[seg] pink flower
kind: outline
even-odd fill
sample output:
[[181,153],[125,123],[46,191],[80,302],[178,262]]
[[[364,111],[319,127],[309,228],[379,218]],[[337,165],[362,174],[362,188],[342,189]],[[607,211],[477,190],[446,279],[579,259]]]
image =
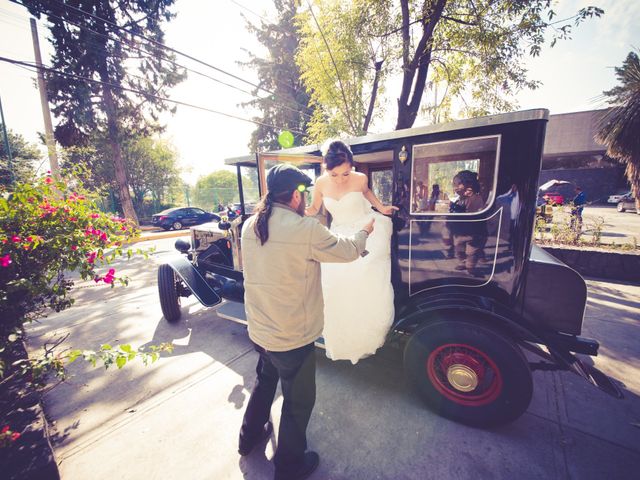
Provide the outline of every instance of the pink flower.
[[93,264],[94,263],[97,256],[97,252],[92,252],[87,255],[87,262],[91,264]]
[[21,238],[19,236],[15,235],[14,234],[11,238],[11,240],[15,243],[17,243],[21,241]]
[[46,177],[45,179],[45,183],[47,184],[51,184],[53,183],[53,179],[50,177]]
[[14,432],[11,436],[12,441],[15,441],[19,439],[21,435],[20,433],[16,432]]
[[75,217],[71,217],[70,216],[69,221],[74,222],[76,222],[78,219]]
[[78,248],[78,246],[77,245],[73,245],[70,247],[72,251],[76,251]]
[[108,241],[108,237],[107,237],[106,233],[103,232],[100,236],[100,240],[104,241],[102,242],[106,242]]
[[26,240],[29,242],[33,242],[34,241],[34,237],[32,236],[28,236]]
[[121,226],[120,230],[123,231],[127,231],[127,227],[123,225],[124,226]]
[[7,254],[1,257],[0,258],[0,265],[3,267],[8,267],[12,262],[12,261],[9,254]]
[[90,219],[91,218],[95,219],[100,217],[100,214],[96,213],[94,213],[90,215]]
[[8,432],[10,428],[9,425],[5,425],[0,432],[1,433],[3,434]]
[[99,283],[102,279],[103,278],[99,276],[95,276],[94,278],[94,282],[97,283]]

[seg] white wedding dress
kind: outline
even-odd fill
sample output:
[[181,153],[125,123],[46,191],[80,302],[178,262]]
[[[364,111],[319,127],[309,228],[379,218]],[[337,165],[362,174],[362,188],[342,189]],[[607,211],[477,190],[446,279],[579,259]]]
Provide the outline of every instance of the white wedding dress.
[[324,205],[332,216],[331,231],[340,235],[349,236],[361,229],[371,218],[375,218],[374,230],[367,240],[366,248],[369,254],[349,263],[321,263],[324,304],[324,328],[323,335],[327,356],[333,360],[350,360],[354,365],[359,360],[376,352],[383,344],[394,318],[393,289],[391,283],[390,241],[392,230],[392,224],[389,218],[371,210],[371,205],[361,192],[349,192],[338,200],[323,196]]

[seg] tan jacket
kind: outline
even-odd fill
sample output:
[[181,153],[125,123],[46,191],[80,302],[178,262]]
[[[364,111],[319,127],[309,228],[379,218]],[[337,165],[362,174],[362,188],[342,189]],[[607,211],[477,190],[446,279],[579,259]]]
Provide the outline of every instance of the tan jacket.
[[365,249],[367,233],[362,230],[351,237],[340,237],[335,235],[313,218],[300,216],[295,210],[280,204],[275,204],[269,219],[269,239],[262,246],[254,231],[255,215],[245,221],[242,233],[242,254],[245,295],[245,308],[247,316],[249,337],[254,342],[269,351],[287,351],[306,345],[316,340],[322,333],[324,316],[320,272],[320,262],[348,262],[356,260]]

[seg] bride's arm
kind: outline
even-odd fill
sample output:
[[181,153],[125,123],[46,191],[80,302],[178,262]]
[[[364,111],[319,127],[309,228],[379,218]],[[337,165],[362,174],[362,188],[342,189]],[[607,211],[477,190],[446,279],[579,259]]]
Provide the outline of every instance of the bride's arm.
[[398,207],[392,206],[386,206],[381,203],[377,198],[373,192],[369,189],[368,184],[368,180],[366,176],[367,175],[363,175],[363,189],[362,191],[364,196],[371,204],[377,210],[384,215],[391,215],[394,210],[398,210]]
[[322,192],[321,181],[316,181],[314,188],[312,190],[312,199],[311,206],[305,209],[305,215],[310,216],[315,216],[319,211],[321,207],[322,203]]

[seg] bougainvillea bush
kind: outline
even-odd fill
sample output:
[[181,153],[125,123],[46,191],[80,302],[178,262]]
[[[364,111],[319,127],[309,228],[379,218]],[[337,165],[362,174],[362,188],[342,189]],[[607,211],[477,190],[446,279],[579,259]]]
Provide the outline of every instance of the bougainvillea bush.
[[[123,246],[137,236],[138,232],[122,218],[100,211],[96,206],[97,195],[86,191],[77,176],[57,180],[49,174],[35,182],[14,184],[9,190],[0,191],[0,379],[5,376],[7,367],[3,352],[22,335],[25,322],[42,317],[49,311],[60,311],[72,306],[71,290],[78,275],[83,279],[112,285],[128,283],[110,264],[116,257],[123,255],[132,256],[132,250],[123,250]],[[149,353],[134,352],[128,344],[115,348],[106,344],[96,350],[67,350],[64,356],[46,351],[46,358],[33,359],[23,362],[22,369],[32,374],[36,366],[40,371],[52,368],[63,373],[64,365],[82,356],[94,364],[101,359],[107,367],[114,362],[119,367],[139,354],[146,360],[155,360],[161,347],[153,347]]]

